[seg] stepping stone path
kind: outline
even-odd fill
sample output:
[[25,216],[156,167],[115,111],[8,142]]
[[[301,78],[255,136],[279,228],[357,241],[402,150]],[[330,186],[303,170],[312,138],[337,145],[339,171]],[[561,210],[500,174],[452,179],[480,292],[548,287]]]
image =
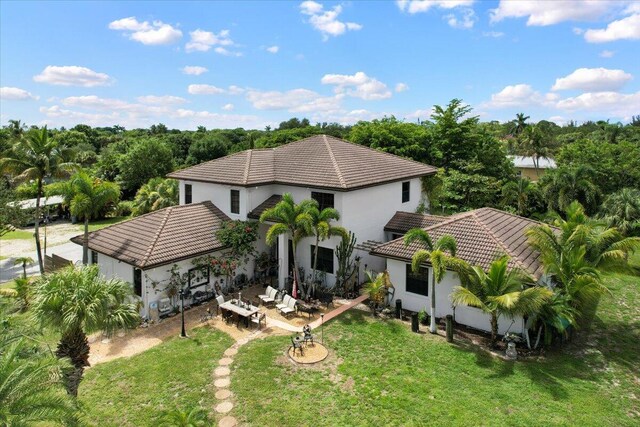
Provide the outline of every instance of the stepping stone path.
[[[238,352],[238,348],[258,336],[261,332],[259,329],[246,338],[239,340],[229,348],[225,350],[224,355],[219,361],[219,365],[214,371],[214,385],[217,389],[215,396],[219,401],[215,408],[215,412],[221,414],[227,414],[233,409],[234,405],[232,401],[232,393],[229,389],[230,383],[230,370],[229,366],[234,362],[233,358]],[[237,421],[235,417],[227,415],[220,419],[218,427],[233,427],[237,426]]]

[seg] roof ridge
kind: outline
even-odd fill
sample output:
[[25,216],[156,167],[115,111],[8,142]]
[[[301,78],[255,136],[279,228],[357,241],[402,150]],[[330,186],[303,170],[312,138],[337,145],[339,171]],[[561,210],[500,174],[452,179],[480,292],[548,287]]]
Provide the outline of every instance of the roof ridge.
[[244,185],[247,185],[252,157],[252,149],[248,149],[247,152],[245,168],[243,177],[243,181]]
[[519,267],[525,271],[526,271],[526,267],[518,257],[514,255],[510,249],[499,239],[494,234],[492,229],[487,226],[484,222],[477,217],[476,213],[479,209],[470,212],[474,213],[471,215],[474,219],[483,229],[487,231],[487,232],[497,245],[502,248],[509,257],[514,260]]
[[157,230],[155,235],[153,239],[153,242],[145,254],[143,259],[141,263],[140,262],[141,268],[145,266],[155,247],[163,230],[174,207],[172,206],[167,208],[166,214]]
[[341,186],[342,188],[346,188],[346,183],[343,176],[329,142],[327,138],[327,135],[323,134],[322,137],[324,141],[326,146],[333,165]]

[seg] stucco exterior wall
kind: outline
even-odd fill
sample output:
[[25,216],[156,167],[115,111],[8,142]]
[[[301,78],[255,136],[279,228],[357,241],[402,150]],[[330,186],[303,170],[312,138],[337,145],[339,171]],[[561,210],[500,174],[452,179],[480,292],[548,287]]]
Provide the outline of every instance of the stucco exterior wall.
[[[401,299],[403,308],[414,311],[419,311],[423,309],[430,313],[431,297],[408,292],[406,288],[406,262],[388,259],[387,266],[395,291],[393,305],[396,299]],[[460,285],[457,275],[452,272],[447,272],[441,283],[436,285],[436,317],[440,318],[449,314],[454,315],[454,311],[450,297],[454,287]],[[459,305],[455,309],[455,322],[477,329],[490,332],[490,317],[477,308]],[[523,333],[523,321],[520,316],[513,319],[502,316],[499,320],[499,333],[503,334],[508,331],[516,333]]]
[[544,174],[547,171],[544,169],[539,169],[539,175],[537,174],[535,169],[533,168],[520,168],[516,167],[516,172],[519,173],[522,178],[527,178],[534,182],[539,180]]

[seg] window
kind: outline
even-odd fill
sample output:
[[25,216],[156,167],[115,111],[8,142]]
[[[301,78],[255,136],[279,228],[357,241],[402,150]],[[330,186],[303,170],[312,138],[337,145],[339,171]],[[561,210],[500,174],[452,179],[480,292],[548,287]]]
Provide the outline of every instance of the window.
[[401,238],[405,235],[402,234],[392,233],[391,235],[391,239],[394,240]]
[[410,182],[408,181],[402,183],[402,203],[405,203],[410,201]]
[[95,251],[91,251],[91,264],[97,264],[98,262],[98,253]]
[[[334,253],[332,249],[321,247],[320,246],[318,251],[317,266],[317,270],[325,272],[329,274],[333,274],[334,270]],[[314,262],[315,256],[315,251],[316,247],[313,245],[311,245],[311,265],[312,267]]]
[[330,193],[312,192],[311,197],[318,202],[319,206],[319,210],[321,211],[325,208],[334,208],[334,194]]
[[142,297],[142,270],[137,268],[134,268],[134,293],[138,296]]
[[185,184],[185,199],[184,203],[187,204],[191,204],[192,202],[192,185],[190,184]]
[[240,194],[239,190],[231,190],[230,192],[231,204],[231,213],[235,214],[239,214],[240,212]]
[[421,267],[417,275],[413,273],[411,265],[407,263],[406,268],[406,291],[409,292],[421,295],[428,296],[428,268]]

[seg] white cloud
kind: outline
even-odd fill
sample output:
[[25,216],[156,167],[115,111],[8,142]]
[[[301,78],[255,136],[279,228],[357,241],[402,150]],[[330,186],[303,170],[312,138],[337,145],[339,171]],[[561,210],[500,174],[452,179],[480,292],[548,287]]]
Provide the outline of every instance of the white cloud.
[[397,83],[395,87],[395,92],[399,93],[402,92],[403,92],[409,89],[409,87],[407,84],[403,83]]
[[146,95],[148,96],[143,96],[137,97],[137,101],[143,104],[159,104],[163,105],[176,104],[182,104],[188,101],[181,97],[168,95],[160,96],[150,95]]
[[474,2],[474,0],[397,0],[396,3],[400,10],[412,14],[420,13],[429,11],[431,8],[452,9],[459,7],[466,7],[471,6]]
[[329,36],[338,36],[343,34],[348,31],[356,31],[362,29],[362,25],[352,22],[343,22],[337,19],[342,12],[342,6],[338,5],[329,10],[325,10],[322,4],[309,0],[301,3],[299,7],[302,14],[309,16],[309,23],[322,34],[324,41],[328,40]]
[[140,22],[134,17],[129,17],[111,22],[108,27],[113,30],[122,31],[126,32],[131,40],[137,41],[146,45],[159,45],[170,44],[178,41],[182,36],[182,32],[178,29],[161,21],[154,21],[150,24],[148,21]]
[[262,110],[276,110],[285,109],[287,110],[301,106],[318,98],[320,95],[313,91],[305,89],[294,89],[285,92],[275,91],[265,91],[251,90],[247,92],[247,98],[252,104],[254,108]]
[[499,38],[504,36],[505,34],[504,32],[492,31],[485,31],[481,33],[484,37]]
[[640,13],[636,13],[629,16],[612,22],[607,25],[606,29],[589,29],[584,33],[584,37],[587,42],[594,43],[600,43],[611,42],[617,40],[636,40],[640,39]]
[[224,89],[212,85],[204,84],[192,84],[188,86],[188,93],[195,95],[214,95],[226,93]]
[[217,34],[199,29],[198,29],[189,33],[191,38],[189,42],[185,46],[186,52],[192,52],[197,51],[204,52],[208,51],[215,46],[231,46],[234,44],[230,37],[230,31],[225,29],[221,31]]
[[612,91],[618,90],[626,83],[632,79],[632,75],[621,70],[617,69],[595,68],[579,68],[572,73],[562,78],[558,78],[552,88],[553,91],[564,90],[580,90],[589,92]]
[[610,58],[614,56],[616,52],[608,50],[602,50],[604,51],[600,52],[599,56],[603,58]]
[[96,72],[86,67],[74,66],[47,66],[41,73],[33,77],[34,81],[47,84],[69,86],[78,86],[91,87],[109,84],[112,80],[107,74]]
[[278,53],[279,49],[279,46],[275,45],[273,46],[267,47],[266,50],[267,51],[274,54]]
[[228,49],[219,46],[214,49],[215,52],[222,55],[229,56],[233,56],[238,57],[242,56],[242,53],[238,52],[230,51]]
[[499,92],[491,95],[491,101],[481,104],[479,108],[492,108],[496,109],[514,107],[530,107],[536,105],[549,105],[559,98],[556,94],[549,94],[543,95],[536,91],[529,84],[518,84],[507,86]]
[[420,109],[416,110],[413,112],[406,115],[405,118],[413,121],[414,120],[418,120],[422,121],[430,119],[431,115],[435,112],[433,107],[432,107],[428,109]]
[[26,90],[14,87],[0,87],[0,100],[38,100],[40,96],[35,96]]
[[335,85],[334,92],[338,94],[344,94],[366,100],[377,100],[389,98],[393,95],[385,84],[374,78],[368,76],[363,72],[357,72],[353,75],[328,74],[322,77],[321,84]]
[[225,104],[222,108],[222,110],[227,111],[231,111],[235,109],[234,104],[228,103],[229,104]]
[[556,107],[562,110],[571,111],[586,111],[595,112],[601,115],[610,114],[616,117],[627,119],[640,111],[640,91],[630,94],[623,94],[616,92],[608,92],[584,93],[576,97],[567,98],[561,100],[557,103]]
[[93,95],[87,96],[73,96],[62,99],[61,102],[64,106],[71,107],[75,107],[98,110],[123,110],[129,108],[130,104],[125,101],[115,99],[103,98]]
[[477,20],[475,13],[472,9],[463,9],[459,17],[454,14],[449,14],[444,17],[450,27],[458,29],[471,29],[474,25]]
[[501,0],[497,8],[490,11],[490,22],[498,22],[508,18],[520,18],[527,17],[527,26],[544,26],[551,25],[566,21],[587,21],[594,20],[619,7],[620,2],[584,0],[565,0],[543,1],[524,0],[520,1]]
[[245,89],[234,85],[230,85],[232,86],[229,86],[227,92],[232,95],[237,95],[242,93],[246,90]]
[[185,66],[182,70],[183,73],[189,75],[200,75],[206,72],[208,72],[208,69],[204,67],[200,66]]
[[49,122],[52,123],[62,123],[76,125],[74,124],[82,123],[94,125],[112,125],[121,121],[118,113],[114,112],[110,114],[98,113],[88,113],[80,112],[64,109],[57,105],[54,105],[49,107],[40,107],[39,111],[49,118],[57,119],[57,122]]

